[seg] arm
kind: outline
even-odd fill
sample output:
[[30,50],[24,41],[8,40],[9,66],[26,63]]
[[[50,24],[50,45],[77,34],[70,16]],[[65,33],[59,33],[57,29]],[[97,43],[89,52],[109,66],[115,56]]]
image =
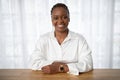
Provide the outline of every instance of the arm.
[[31,66],[32,70],[41,70],[42,67],[48,65],[52,63],[54,61],[50,61],[46,60],[46,53],[45,55],[46,47],[46,40],[45,40],[41,37],[37,42],[35,49],[31,56],[31,61],[30,59],[31,63]]
[[85,40],[81,43],[80,41],[79,44],[80,45],[83,45],[80,47],[79,45],[78,51],[78,62],[76,63],[71,63],[67,64],[69,68],[69,73],[71,74],[78,75],[80,71],[81,72],[86,72],[92,70],[93,66],[92,58],[91,54],[91,50],[90,50],[86,41]]
[[32,70],[41,70],[45,73],[57,73],[61,71],[59,69],[61,64],[62,65],[64,66],[64,72],[68,72],[68,68],[66,67],[68,67],[65,63],[59,62],[54,62],[49,60],[49,62],[46,58],[47,55],[45,51],[47,51],[46,48],[47,48],[47,44],[45,43],[47,43],[47,39],[41,38],[40,38],[37,43],[34,51],[32,55],[31,56],[31,64]]

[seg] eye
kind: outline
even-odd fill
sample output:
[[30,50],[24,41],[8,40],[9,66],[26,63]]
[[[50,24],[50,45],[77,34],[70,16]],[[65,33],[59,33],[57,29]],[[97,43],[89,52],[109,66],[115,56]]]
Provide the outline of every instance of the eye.
[[63,16],[63,19],[68,19],[68,16]]
[[55,16],[51,18],[54,20],[58,20],[58,18],[59,17]]

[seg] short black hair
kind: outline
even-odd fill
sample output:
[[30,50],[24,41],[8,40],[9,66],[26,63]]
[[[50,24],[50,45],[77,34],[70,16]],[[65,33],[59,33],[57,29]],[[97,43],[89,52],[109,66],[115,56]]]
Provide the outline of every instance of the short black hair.
[[51,10],[51,16],[53,11],[53,10],[58,7],[61,7],[64,8],[67,12],[69,16],[69,10],[67,6],[65,4],[61,3],[58,3],[54,5]]

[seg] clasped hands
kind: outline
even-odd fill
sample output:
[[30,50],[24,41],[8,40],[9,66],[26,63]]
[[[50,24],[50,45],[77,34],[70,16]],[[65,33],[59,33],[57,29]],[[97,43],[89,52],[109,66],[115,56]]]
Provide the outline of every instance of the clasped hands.
[[62,66],[63,64],[64,70],[63,72],[68,72],[69,71],[68,67],[65,63],[59,62],[53,62],[52,64],[45,66],[44,66],[40,69],[42,69],[42,72],[50,74],[59,73],[60,72],[60,68],[59,70],[61,64]]

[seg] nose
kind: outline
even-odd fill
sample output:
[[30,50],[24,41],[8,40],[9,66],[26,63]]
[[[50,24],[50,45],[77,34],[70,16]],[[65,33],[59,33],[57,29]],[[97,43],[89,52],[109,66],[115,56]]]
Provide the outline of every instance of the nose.
[[59,18],[58,22],[59,24],[64,23],[63,19],[61,18]]

